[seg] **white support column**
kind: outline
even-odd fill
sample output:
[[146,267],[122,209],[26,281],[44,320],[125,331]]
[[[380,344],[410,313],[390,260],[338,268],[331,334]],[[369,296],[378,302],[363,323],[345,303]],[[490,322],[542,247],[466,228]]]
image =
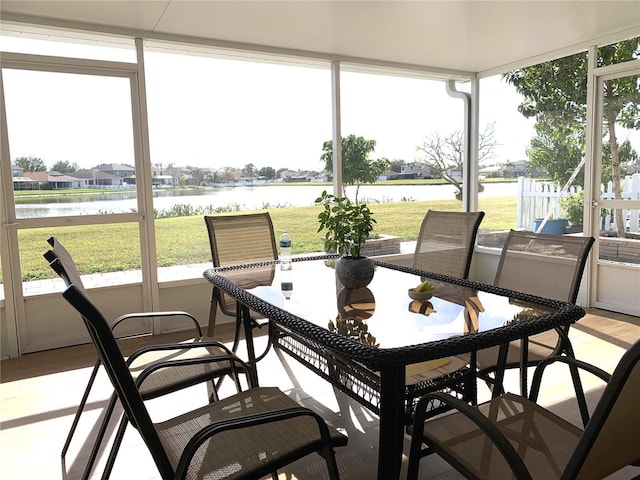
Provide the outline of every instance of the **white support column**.
[[[134,114],[134,141],[136,156],[136,170],[140,173],[142,178],[137,177],[136,182],[139,212],[143,213],[139,225],[142,275],[143,283],[143,304],[146,311],[160,310],[157,264],[156,241],[153,208],[152,176],[150,155],[144,62],[143,40],[139,37],[135,40],[137,59],[137,72],[135,89],[135,96],[132,95],[132,107]],[[159,333],[153,321],[152,330],[154,334]]]
[[5,323],[1,328],[6,328],[7,336],[7,351],[0,351],[0,357],[14,358],[20,356],[19,325],[18,318],[24,318],[24,311],[21,281],[13,281],[15,275],[19,279],[20,266],[17,236],[17,221],[15,215],[15,206],[13,198],[13,186],[4,95],[4,87],[1,68],[0,70],[0,185],[3,189],[0,193],[0,230],[1,268],[3,276]]
[[332,61],[331,66],[332,98],[332,134],[333,156],[333,185],[334,195],[338,196],[342,196],[343,189],[342,174],[341,139],[341,104],[340,97],[341,93],[340,84],[340,61]]

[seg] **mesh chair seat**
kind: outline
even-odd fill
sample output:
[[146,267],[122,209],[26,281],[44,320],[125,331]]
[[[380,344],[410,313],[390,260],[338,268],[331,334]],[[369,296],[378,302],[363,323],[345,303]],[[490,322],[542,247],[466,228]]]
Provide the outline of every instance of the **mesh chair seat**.
[[[567,464],[581,437],[583,430],[531,401],[519,396],[507,393],[477,407],[479,412],[490,420],[521,454],[522,459],[533,478],[544,479],[558,478],[558,469],[562,470]],[[447,445],[447,453],[455,457],[456,461],[466,466],[481,478],[494,479],[509,478],[511,469],[495,444],[488,442],[481,429],[471,420],[460,412],[424,423],[423,435],[431,442]]]
[[[544,359],[559,353],[558,343],[559,337],[557,332],[554,330],[535,335],[528,338],[527,353],[528,363],[531,365],[536,365]],[[487,348],[476,352],[477,364],[479,369],[495,366],[498,353],[499,347]],[[521,343],[517,341],[511,343],[508,349],[506,364],[508,366],[519,367],[521,359]]]
[[[203,444],[196,452],[190,470],[189,479],[206,478],[200,472],[207,472],[206,479],[220,479],[253,478],[261,472],[267,463],[287,464],[292,453],[302,450],[316,451],[321,442],[316,420],[311,416],[298,416],[276,423],[262,424],[220,433]],[[258,387],[166,421],[155,425],[156,430],[174,468],[178,467],[179,460],[194,432],[217,422],[298,408],[298,404],[275,387]],[[328,428],[333,446],[346,445],[346,438],[335,429]]]
[[[139,391],[144,399],[151,399],[174,391],[178,385],[197,384],[220,376],[230,371],[231,367],[230,361],[212,364],[204,363],[187,364],[178,368],[162,369],[148,374],[140,385]],[[204,346],[210,339],[203,337],[191,341],[186,345],[190,347],[199,343],[205,342],[201,348],[186,348],[180,349],[178,345],[173,344],[171,350],[161,349],[156,346],[149,350],[141,349],[129,358],[129,370],[136,381],[140,373],[160,362],[171,361],[181,361],[201,358],[205,356],[215,356],[228,354],[229,350],[213,345]]]

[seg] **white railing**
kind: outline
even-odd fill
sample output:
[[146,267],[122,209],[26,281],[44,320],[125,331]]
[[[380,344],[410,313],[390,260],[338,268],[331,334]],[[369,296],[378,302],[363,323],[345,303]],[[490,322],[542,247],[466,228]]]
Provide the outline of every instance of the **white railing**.
[[[530,178],[518,177],[517,207],[517,228],[533,229],[535,219],[544,218],[550,211],[550,217],[557,218],[562,217],[562,211],[560,203],[561,195],[561,187],[550,182],[538,181]],[[640,173],[623,178],[621,197],[626,200],[640,200]],[[623,220],[627,225],[628,231],[636,233],[640,231],[640,209],[622,209]],[[600,227],[602,231],[618,231],[615,222],[615,218],[610,210],[603,210]],[[605,185],[601,185],[601,199],[614,199],[612,181]],[[565,197],[583,190],[581,186],[571,186],[564,195]]]

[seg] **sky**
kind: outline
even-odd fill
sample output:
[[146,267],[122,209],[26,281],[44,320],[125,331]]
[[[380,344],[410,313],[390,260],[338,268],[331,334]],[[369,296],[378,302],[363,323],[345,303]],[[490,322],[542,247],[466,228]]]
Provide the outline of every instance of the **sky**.
[[[324,165],[320,160],[323,142],[331,138],[331,104],[330,73],[328,69],[289,65],[280,65],[150,51],[145,54],[151,163],[166,166],[170,164],[213,168],[232,167],[242,168],[250,162],[258,168],[267,166],[297,170],[321,170]],[[133,142],[128,79],[60,73],[5,70],[3,74],[12,160],[21,156],[40,156],[50,168],[56,161],[65,160],[87,168],[103,163],[133,163]],[[355,134],[378,142],[372,158],[400,159],[410,162],[421,159],[417,148],[427,136],[436,132],[445,136],[463,128],[463,101],[446,96],[444,82],[342,71],[341,77],[342,135]],[[523,159],[533,132],[533,122],[516,112],[521,97],[498,77],[481,80],[481,127],[495,121],[497,162]],[[2,36],[2,49],[17,49],[25,40]]]

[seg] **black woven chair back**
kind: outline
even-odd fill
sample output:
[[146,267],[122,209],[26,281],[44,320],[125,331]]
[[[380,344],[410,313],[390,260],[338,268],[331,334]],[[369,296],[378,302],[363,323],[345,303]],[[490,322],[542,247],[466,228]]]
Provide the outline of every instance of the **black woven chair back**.
[[479,226],[484,216],[484,212],[450,212],[429,210],[422,221],[413,259],[413,267],[427,271],[464,279],[468,278],[474,247]]
[[511,230],[505,240],[494,283],[497,286],[542,297],[575,303],[588,256],[595,239],[590,237],[563,235],[536,234],[531,232]]

